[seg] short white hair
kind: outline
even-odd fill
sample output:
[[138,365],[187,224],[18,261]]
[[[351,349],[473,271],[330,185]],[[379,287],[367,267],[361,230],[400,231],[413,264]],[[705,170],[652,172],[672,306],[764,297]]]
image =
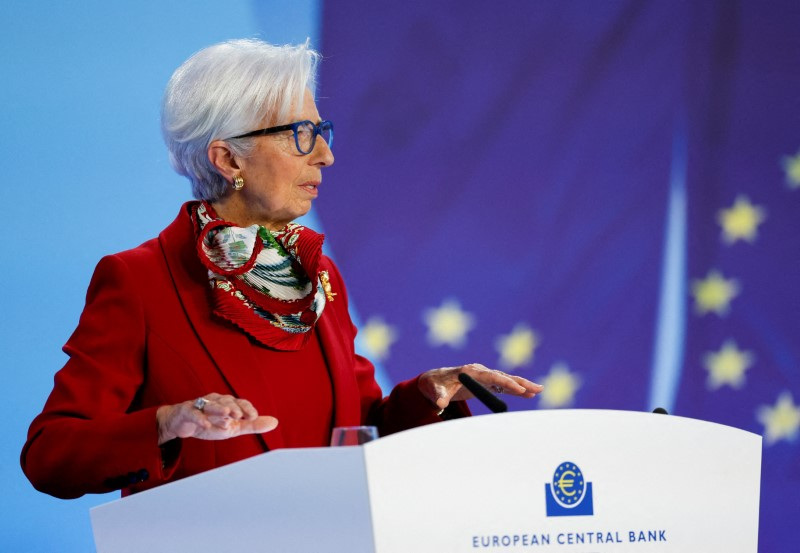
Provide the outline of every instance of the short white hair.
[[221,139],[226,141],[235,155],[247,157],[253,149],[254,139],[229,139],[235,136],[257,129],[264,120],[283,121],[289,116],[292,105],[301,106],[306,88],[313,93],[316,85],[316,71],[320,56],[308,44],[277,46],[255,39],[242,39],[223,42],[198,51],[182,64],[173,74],[166,88],[162,103],[161,123],[163,136],[169,151],[170,161],[176,171],[190,180],[194,198],[215,201],[224,194],[227,184],[208,158],[207,150],[212,141]]

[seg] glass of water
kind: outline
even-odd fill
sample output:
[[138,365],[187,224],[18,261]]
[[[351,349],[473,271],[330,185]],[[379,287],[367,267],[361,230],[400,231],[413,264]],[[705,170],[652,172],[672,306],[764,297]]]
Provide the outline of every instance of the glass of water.
[[337,427],[333,429],[330,446],[349,446],[360,445],[379,438],[378,432],[376,426],[349,426],[347,427]]

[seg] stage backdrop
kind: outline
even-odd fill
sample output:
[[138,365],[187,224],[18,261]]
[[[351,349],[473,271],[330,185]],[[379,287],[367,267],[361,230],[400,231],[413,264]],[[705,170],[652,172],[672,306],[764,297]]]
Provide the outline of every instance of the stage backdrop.
[[34,491],[20,470],[19,455],[30,421],[41,409],[53,383],[53,375],[67,359],[60,349],[76,326],[93,268],[101,256],[137,245],[154,236],[175,217],[182,202],[190,198],[189,182],[172,172],[160,134],[159,113],[162,91],[173,70],[196,50],[225,39],[257,36],[277,42],[301,42],[317,35],[319,7],[316,0],[146,0],[134,2],[15,0],[3,3],[0,19],[0,154],[4,164],[3,201],[7,242],[0,262],[7,281],[1,296],[0,337],[4,379],[4,431],[0,453],[0,551],[34,553],[85,553],[94,551],[88,507],[116,499],[117,493],[64,501]]
[[547,387],[538,401],[509,401],[512,409],[579,407],[648,410],[660,405],[677,414],[736,426],[765,436],[760,551],[779,551],[799,541],[800,493],[800,124],[800,4],[793,0],[766,3],[734,1],[566,2],[562,0],[473,2],[451,0],[409,4],[401,2],[326,2],[323,17],[322,113],[336,122],[335,165],[323,184],[317,210],[365,322],[360,335],[394,381],[430,367],[476,360],[536,380]]
[[510,401],[511,409],[590,407],[644,410],[661,405],[678,414],[729,424],[765,435],[760,551],[776,551],[799,541],[800,487],[800,290],[800,139],[799,6],[794,2],[602,2],[528,1],[408,3],[292,0],[214,2],[139,2],[122,6],[92,0],[80,3],[11,2],[0,21],[2,148],[6,181],[4,206],[11,216],[3,266],[8,277],[0,323],[9,416],[0,466],[6,488],[0,503],[0,550],[91,552],[88,507],[115,498],[115,494],[63,502],[35,492],[21,474],[17,458],[29,422],[38,412],[65,357],[59,350],[75,326],[92,269],[102,255],[137,245],[163,229],[189,194],[187,183],[170,171],[157,126],[159,97],[172,70],[191,53],[211,42],[254,35],[275,42],[300,42],[310,35],[323,50],[319,111],[336,122],[336,165],[327,172],[311,224],[328,235],[327,247],[343,269],[361,325],[360,345],[378,364],[384,387],[431,367],[476,361],[544,382],[548,392],[533,402]]

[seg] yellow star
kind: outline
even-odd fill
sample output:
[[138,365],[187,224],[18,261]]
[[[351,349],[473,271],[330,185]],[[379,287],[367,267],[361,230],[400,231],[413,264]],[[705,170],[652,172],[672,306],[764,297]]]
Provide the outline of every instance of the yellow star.
[[535,348],[539,345],[539,340],[537,334],[526,325],[522,324],[517,324],[510,334],[502,336],[496,341],[496,347],[501,356],[499,362],[502,367],[508,370],[512,370],[519,367],[527,364],[532,360]]
[[373,317],[368,320],[361,330],[360,335],[361,342],[366,352],[369,356],[381,361],[386,360],[389,356],[389,350],[391,346],[397,339],[397,335],[393,327],[386,324],[381,318]]
[[544,386],[544,390],[539,394],[540,402],[540,406],[544,408],[556,408],[569,406],[573,403],[575,394],[581,385],[581,379],[575,374],[570,372],[569,367],[564,363],[556,363],[551,368],[547,376],[538,381]]
[[800,188],[800,150],[796,155],[783,157],[782,163],[786,174],[786,181],[790,188],[795,189]]
[[764,434],[766,445],[770,445],[780,440],[794,441],[797,437],[800,430],[800,407],[794,404],[792,396],[790,392],[786,389],[778,398],[774,406],[763,405],[758,408],[756,415],[758,421],[762,423],[765,427]]
[[474,326],[474,316],[462,310],[459,303],[453,300],[443,301],[442,307],[427,309],[424,315],[424,319],[428,327],[427,337],[430,344],[434,346],[446,344],[458,349],[466,344],[466,335]]
[[722,235],[723,239],[726,243],[731,244],[740,239],[753,243],[757,237],[758,225],[762,223],[766,217],[766,213],[764,209],[758,206],[751,204],[748,197],[739,195],[736,199],[733,206],[727,209],[721,209],[718,213],[717,220],[722,228]]
[[714,312],[721,316],[727,315],[730,308],[730,303],[733,298],[739,294],[740,288],[738,282],[734,279],[725,279],[717,270],[711,270],[705,279],[694,279],[691,286],[695,301],[695,311],[700,315],[710,312]]
[[704,360],[705,369],[709,371],[708,386],[711,390],[715,390],[726,384],[734,388],[741,388],[744,383],[746,370],[750,368],[755,358],[750,352],[739,350],[734,341],[727,339],[718,352],[705,353]]

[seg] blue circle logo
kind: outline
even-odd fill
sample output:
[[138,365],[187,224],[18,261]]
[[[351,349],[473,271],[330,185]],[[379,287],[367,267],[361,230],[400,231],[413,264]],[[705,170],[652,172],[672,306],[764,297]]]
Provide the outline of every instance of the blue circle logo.
[[577,465],[571,462],[562,462],[556,469],[553,475],[552,484],[552,493],[557,502],[564,507],[570,508],[578,505],[583,498],[586,490],[586,483],[584,478],[582,472]]

